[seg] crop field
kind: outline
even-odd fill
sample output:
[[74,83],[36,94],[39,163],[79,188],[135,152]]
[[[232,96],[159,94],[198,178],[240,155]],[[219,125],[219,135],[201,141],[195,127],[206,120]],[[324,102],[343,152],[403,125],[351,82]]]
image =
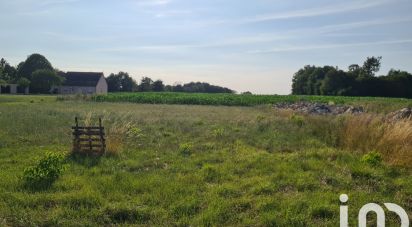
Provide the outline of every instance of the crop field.
[[361,105],[373,112],[386,112],[395,110],[404,107],[412,107],[412,100],[401,98],[360,97],[326,96],[308,96],[286,95],[248,95],[226,94],[185,93],[167,92],[136,92],[134,93],[111,93],[107,95],[81,96],[62,96],[57,99],[62,100],[82,100],[82,99],[100,102],[124,102],[146,104],[170,104],[193,105],[233,106],[252,106],[267,105],[285,102],[295,102],[304,101],[324,103],[344,104],[351,105]]
[[[22,96],[0,96],[0,226],[109,226],[113,225],[152,226],[339,226],[339,194],[349,194],[349,226],[357,226],[357,214],[363,205],[372,202],[380,204],[387,202],[400,204],[412,218],[412,154],[412,123],[405,121],[390,124],[382,123],[381,114],[411,105],[412,101],[405,99],[279,96],[226,95],[218,94],[125,93],[90,97]],[[100,157],[71,154],[72,142],[71,128],[77,115],[81,124],[92,125],[97,123],[97,118],[102,117],[107,135],[108,153]],[[270,104],[300,100],[365,106],[372,113],[350,116],[313,116],[301,115],[284,110],[274,110]],[[24,179],[27,168],[32,167],[49,152],[63,155],[64,161],[62,171],[52,184],[40,189],[27,186]],[[399,226],[399,220],[393,213],[387,212],[387,226]]]

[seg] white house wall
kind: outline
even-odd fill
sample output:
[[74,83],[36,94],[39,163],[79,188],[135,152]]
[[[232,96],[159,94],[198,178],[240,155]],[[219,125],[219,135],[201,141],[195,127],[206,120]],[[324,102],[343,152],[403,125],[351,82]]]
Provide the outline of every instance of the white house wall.
[[107,94],[108,92],[108,85],[106,79],[103,77],[101,77],[98,82],[97,86],[96,87],[96,93],[99,94]]

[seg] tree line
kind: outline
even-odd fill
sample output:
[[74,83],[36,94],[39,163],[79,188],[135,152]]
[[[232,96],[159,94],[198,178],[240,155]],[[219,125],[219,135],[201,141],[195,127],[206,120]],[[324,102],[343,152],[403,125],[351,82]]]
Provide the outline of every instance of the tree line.
[[350,65],[346,71],[332,66],[326,66],[320,67],[307,65],[294,74],[292,82],[292,94],[299,95],[322,95],[345,96],[363,96],[386,97],[395,97],[412,98],[412,74],[408,72],[399,70],[391,69],[387,75],[375,76],[380,69],[382,57],[368,57],[362,65],[354,64]]
[[[59,75],[60,70],[53,68],[52,64],[41,54],[32,54],[24,61],[18,64],[16,67],[11,65],[2,57],[0,61],[0,85],[9,84],[18,84],[19,87],[25,88],[29,87],[31,93],[50,93],[51,87],[63,84],[64,78]],[[234,91],[228,88],[217,86],[202,82],[192,82],[184,84],[165,85],[162,80],[157,80],[153,81],[150,77],[143,77],[139,84],[126,72],[120,72],[115,74],[113,73],[107,77],[108,88],[109,92],[160,92],[164,91],[171,92],[187,92],[210,93],[234,93]]]
[[108,87],[109,92],[179,92],[202,93],[234,93],[234,91],[228,88],[218,86],[203,82],[192,82],[184,84],[167,85],[166,86],[162,80],[154,80],[149,77],[143,77],[138,84],[128,73],[124,72],[120,72],[116,74],[111,74],[107,77]]
[[43,56],[39,54],[32,54],[24,61],[20,63],[15,67],[11,65],[3,58],[1,58],[0,63],[0,85],[9,84],[18,84],[19,87],[24,88],[30,87],[30,91],[34,93],[49,93],[52,86],[63,84],[64,78],[57,75],[58,69],[53,68],[50,62]]

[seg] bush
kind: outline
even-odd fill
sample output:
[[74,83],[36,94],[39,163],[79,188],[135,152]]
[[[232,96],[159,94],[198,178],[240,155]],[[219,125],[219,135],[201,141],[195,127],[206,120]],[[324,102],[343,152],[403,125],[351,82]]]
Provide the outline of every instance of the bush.
[[64,170],[65,168],[64,164],[65,160],[65,156],[61,154],[54,153],[48,152],[46,156],[38,161],[36,165],[25,169],[23,176],[24,185],[29,188],[34,189],[45,189],[49,187],[57,180]]
[[179,151],[182,155],[189,156],[192,152],[193,145],[190,143],[184,143],[179,146]]
[[382,161],[382,157],[380,153],[374,151],[364,155],[362,158],[362,162],[368,163],[369,164],[373,166],[375,166],[380,165]]

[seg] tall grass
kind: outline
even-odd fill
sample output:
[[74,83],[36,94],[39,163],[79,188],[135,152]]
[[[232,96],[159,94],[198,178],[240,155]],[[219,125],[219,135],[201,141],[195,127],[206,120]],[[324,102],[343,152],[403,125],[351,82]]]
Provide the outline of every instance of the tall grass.
[[412,121],[405,120],[392,123],[387,123],[384,127],[384,132],[377,145],[381,152],[388,158],[390,162],[397,165],[401,165],[405,166],[410,167],[412,160]]
[[310,124],[311,132],[318,137],[324,139],[326,143],[343,149],[362,154],[374,151],[381,153],[387,163],[394,165],[409,167],[412,160],[412,121],[404,120],[394,122],[386,121],[383,115],[373,114],[364,114],[360,115],[350,115],[339,118],[331,117],[306,117]]
[[[132,114],[128,112],[121,114],[114,115],[110,113],[104,112],[103,115],[103,124],[105,125],[106,133],[106,154],[111,155],[118,155],[122,152],[129,141],[136,138],[130,138],[131,131],[135,134],[137,130],[136,125]],[[132,141],[135,142],[137,141]]]
[[112,123],[108,129],[107,127],[106,148],[106,154],[113,155],[119,155],[122,151],[126,142],[128,132],[131,128],[132,124],[132,122],[128,121],[124,122],[117,122],[113,124]]

